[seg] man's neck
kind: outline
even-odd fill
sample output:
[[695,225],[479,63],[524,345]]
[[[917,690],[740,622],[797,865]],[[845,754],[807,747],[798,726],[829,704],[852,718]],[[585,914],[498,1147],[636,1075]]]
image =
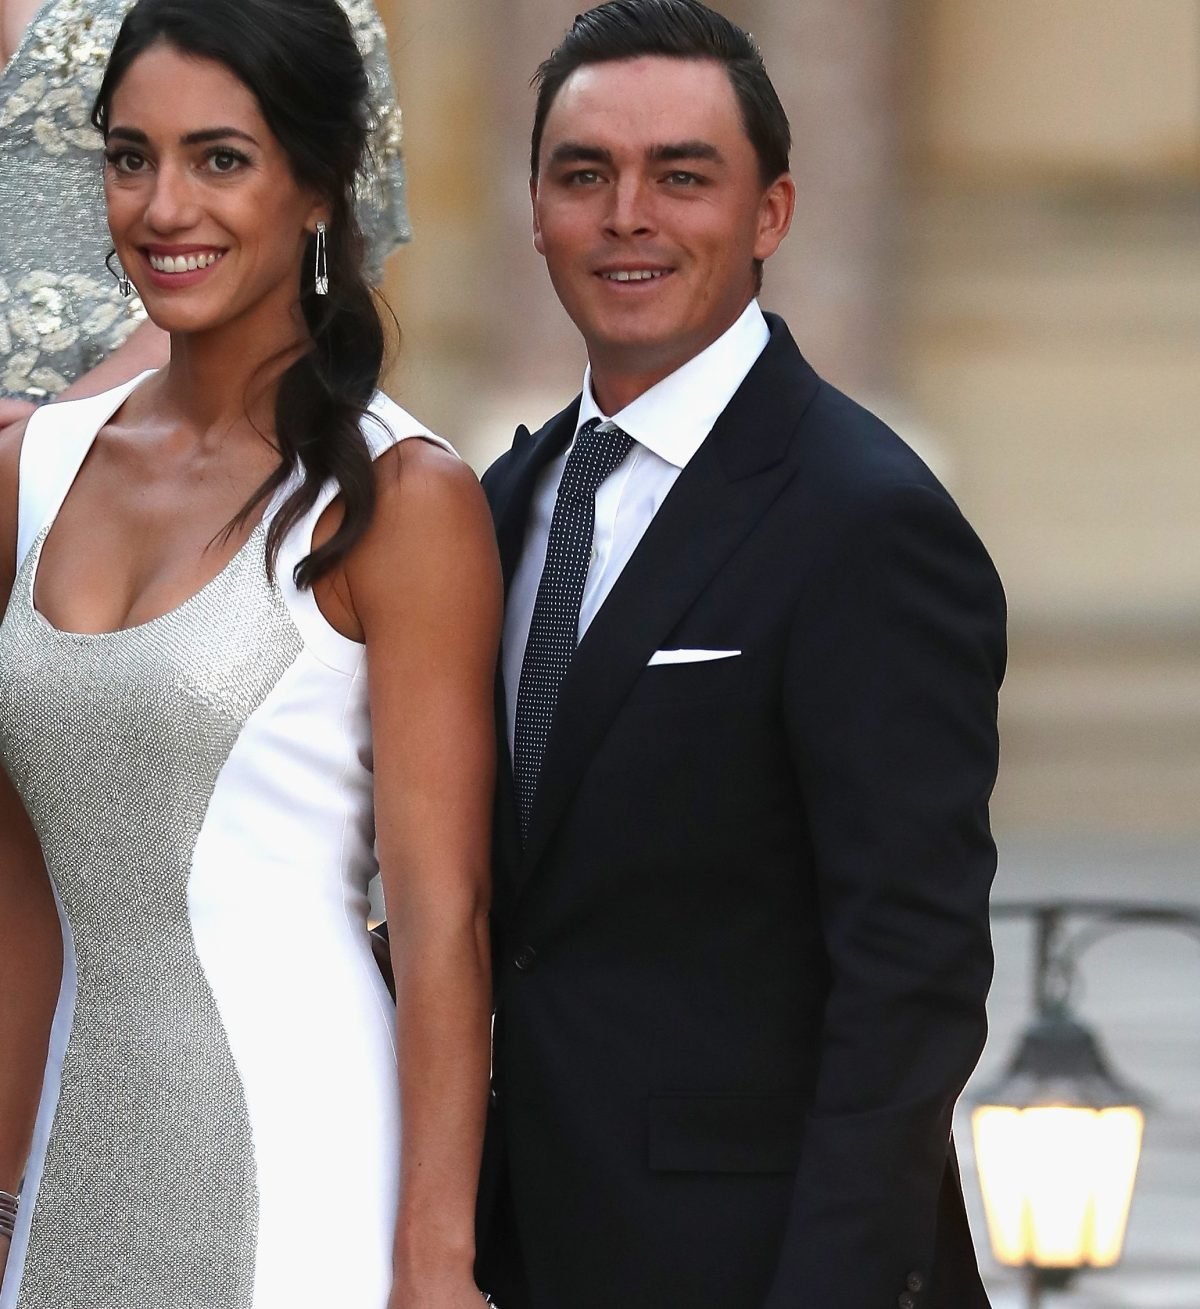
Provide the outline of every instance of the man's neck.
[[616,350],[589,348],[589,360],[593,398],[603,415],[614,416],[652,388],[689,363],[727,333],[740,319],[750,304],[747,300],[721,329],[707,338],[692,343],[687,351],[655,358],[643,346]]

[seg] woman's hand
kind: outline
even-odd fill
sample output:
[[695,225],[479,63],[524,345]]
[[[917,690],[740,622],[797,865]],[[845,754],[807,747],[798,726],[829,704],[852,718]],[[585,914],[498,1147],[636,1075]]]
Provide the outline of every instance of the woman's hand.
[[5,1271],[7,1264],[10,1248],[10,1240],[5,1236],[0,1236],[0,1288],[4,1286]]

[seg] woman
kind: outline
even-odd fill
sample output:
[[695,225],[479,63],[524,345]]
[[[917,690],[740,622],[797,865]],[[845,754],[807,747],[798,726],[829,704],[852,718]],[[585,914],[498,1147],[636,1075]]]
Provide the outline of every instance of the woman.
[[[474,478],[437,439],[375,390],[383,340],[362,269],[352,190],[367,131],[367,79],[344,12],[331,0],[139,0],[117,38],[94,111],[106,145],[105,196],[117,260],[172,343],[169,367],[94,398],[41,408],[0,452],[0,683],[0,862],[0,1191],[20,1194],[0,1309],[329,1309],[461,1309],[481,1303],[472,1278],[474,1195],[488,1075],[487,854],[499,582],[489,517]],[[365,892],[375,848],[387,897],[400,1007],[394,1012],[367,945]]]
[[[139,297],[120,298],[104,260],[110,246],[98,208],[99,142],[87,119],[112,43],[132,0],[0,0],[0,229],[5,235],[0,250],[0,429],[26,416],[36,404],[52,398],[95,394],[167,361],[167,335],[147,319]],[[358,195],[360,220],[369,241],[369,276],[377,282],[385,255],[411,236],[405,202],[400,115],[394,99],[384,30],[372,0],[344,0],[371,82],[373,128],[368,165]]]

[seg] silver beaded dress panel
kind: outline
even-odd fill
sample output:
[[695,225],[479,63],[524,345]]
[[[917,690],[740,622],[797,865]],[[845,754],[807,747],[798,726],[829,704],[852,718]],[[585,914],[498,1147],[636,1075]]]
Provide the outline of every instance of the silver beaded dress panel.
[[34,611],[31,587],[45,533],[26,558],[0,635],[0,752],[38,834],[73,941],[77,982],[73,1028],[63,1063],[62,1087],[31,1231],[29,1253],[18,1309],[90,1309],[110,1302],[117,1286],[126,1309],[245,1307],[253,1303],[257,1197],[250,1126],[235,1062],[192,940],[186,894],[192,854],[216,779],[242,726],[299,652],[299,639],[285,608],[264,582],[261,531],[220,576],[191,601],[158,621],[103,637],[57,632]]
[[[111,248],[104,217],[101,142],[89,119],[111,46],[132,0],[46,0],[32,20],[21,43],[0,77],[0,393],[37,402],[54,396],[116,349],[146,316],[137,297],[122,301],[103,261]],[[378,281],[385,255],[411,236],[406,207],[400,112],[395,100],[384,30],[372,0],[341,0],[354,26],[371,81],[373,125],[370,167],[358,186],[360,218],[369,243],[369,272]]]
[[[103,425],[141,378],[99,396],[44,406],[31,419],[21,458],[16,580],[0,628],[0,760],[38,835],[63,926],[64,966],[37,1122],[0,1309],[386,1309],[390,1286],[400,1135],[393,1006],[373,958],[366,928],[369,880],[376,874],[372,743],[364,647],[333,630],[293,574],[336,487],[327,484],[309,514],[284,537],[273,577],[266,568],[265,539],[277,497],[243,546],[206,586],[171,611],[135,627],[94,635],[61,630],[36,608],[36,572],[58,511]],[[363,431],[376,454],[407,435],[438,439],[379,394]]]

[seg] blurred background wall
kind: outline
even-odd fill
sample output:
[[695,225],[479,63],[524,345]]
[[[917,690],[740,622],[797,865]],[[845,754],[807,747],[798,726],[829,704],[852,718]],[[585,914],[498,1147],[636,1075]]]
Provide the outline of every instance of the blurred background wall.
[[[1010,594],[1012,659],[1003,699],[1004,763],[994,809],[1002,860],[997,894],[1118,894],[1158,900],[1200,898],[1200,0],[718,0],[718,6],[757,35],[793,124],[800,207],[791,239],[769,266],[764,303],[787,316],[801,347],[824,375],[884,415],[937,469],[991,548]],[[508,443],[515,421],[541,422],[578,390],[584,358],[530,245],[527,188],[531,74],[580,7],[576,0],[383,0],[405,116],[416,242],[391,260],[387,290],[407,335],[389,386],[481,468]],[[1198,1309],[1200,1293],[1200,951],[1147,933],[1096,956],[1084,1002],[1124,1071],[1158,1095],[1124,1268],[1081,1285],[1063,1304]],[[1010,1036],[1026,1015],[1026,940],[1018,927],[997,930],[998,970],[986,1071],[1002,1064]],[[999,1306],[1010,1283],[992,1268]]]

